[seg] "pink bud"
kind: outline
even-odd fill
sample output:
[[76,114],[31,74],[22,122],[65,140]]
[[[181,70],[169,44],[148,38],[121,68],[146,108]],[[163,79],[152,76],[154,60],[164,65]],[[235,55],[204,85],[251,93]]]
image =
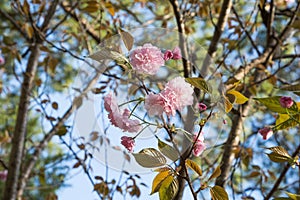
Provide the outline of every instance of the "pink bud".
[[7,177],[7,170],[3,170],[5,171],[0,171],[0,181],[5,181]]
[[273,130],[269,127],[265,127],[261,129],[258,131],[261,135],[262,135],[264,140],[266,140],[270,138],[273,134]]
[[166,51],[165,51],[164,55],[164,59],[165,61],[169,60],[173,58],[173,54],[172,51],[168,50]]
[[132,137],[122,136],[121,139],[122,140],[121,143],[129,152],[133,152],[133,147],[135,146],[135,142],[133,138]]
[[200,111],[204,111],[208,108],[207,107],[204,103],[200,103],[199,102],[198,107]]
[[224,118],[223,120],[223,123],[224,125],[228,123],[227,122]]
[[199,134],[195,134],[193,137],[193,141],[195,142],[195,144],[193,148],[193,152],[194,156],[198,156],[202,154],[201,153],[205,150],[206,146],[204,142],[203,132],[201,132],[199,136],[198,137],[197,139],[197,135]]
[[178,60],[182,58],[181,51],[179,47],[175,47],[173,51],[172,50],[173,55],[173,58],[171,59]]
[[284,96],[280,98],[280,105],[284,108],[290,108],[293,104],[294,103],[291,97],[288,97]]
[[4,65],[5,64],[5,60],[3,56],[3,55],[0,54],[0,65]]

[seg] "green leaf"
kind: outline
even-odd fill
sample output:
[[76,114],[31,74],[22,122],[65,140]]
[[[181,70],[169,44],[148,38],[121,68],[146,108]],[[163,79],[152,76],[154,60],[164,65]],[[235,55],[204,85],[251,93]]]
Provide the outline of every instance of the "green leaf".
[[151,195],[159,191],[160,187],[162,183],[170,174],[170,170],[166,171],[163,171],[157,174],[153,180],[152,185],[152,190],[150,194]]
[[221,172],[220,165],[218,166],[217,167],[209,178],[208,181],[212,180],[211,179],[219,177],[221,174]]
[[185,162],[187,166],[197,173],[199,176],[202,176],[202,171],[199,165],[195,162],[193,160],[187,159]]
[[159,167],[165,165],[167,161],[165,157],[157,150],[153,148],[145,148],[138,153],[134,153],[132,154],[134,157],[137,163],[144,167],[148,168]]
[[227,200],[229,199],[228,196],[227,192],[224,190],[225,189],[219,186],[215,186],[210,189],[210,193],[212,198],[212,200]]
[[195,77],[193,78],[185,78],[185,81],[189,83],[195,87],[201,90],[202,90],[207,93],[211,93],[211,89],[204,79],[203,78]]
[[279,114],[276,120],[275,125],[276,126],[288,120],[290,117],[288,114]]
[[160,187],[159,192],[159,199],[162,200],[172,200],[176,195],[178,191],[179,184],[177,178],[172,175],[170,175],[164,179]]
[[175,160],[179,159],[179,156],[175,148],[169,145],[158,139],[158,147],[160,151],[160,152],[173,161],[177,161]]
[[130,63],[129,62],[127,58],[120,53],[114,50],[104,47],[100,48],[101,49],[88,57],[92,58],[94,60],[98,61],[98,62],[109,59],[112,60],[116,61],[115,62],[123,67],[132,68]]
[[134,41],[134,40],[133,36],[129,33],[123,30],[120,30],[119,34],[120,34],[123,41],[128,51],[130,51],[132,48]]
[[283,147],[279,146],[275,146],[277,147],[266,148],[272,151],[272,153],[268,154],[267,154],[270,159],[274,162],[291,162],[291,161],[293,162],[294,160]]
[[287,109],[290,114],[293,113],[298,112],[298,107],[296,103],[294,102],[293,106],[290,108],[285,108],[281,107],[280,102],[280,100],[281,96],[274,96],[276,97],[259,98],[254,98],[254,100],[256,100],[262,103],[271,111],[283,114],[287,114]]
[[[276,121],[276,127],[275,125],[274,130],[281,130],[286,129],[297,126],[298,125],[300,125],[299,123],[300,121],[300,114],[293,115],[289,116],[289,115],[280,114],[278,119]],[[287,117],[289,118],[285,121],[282,121],[287,118]]]
[[236,100],[235,98],[235,103],[238,104],[243,104],[248,101],[248,98],[244,96],[244,95],[239,92],[235,90],[231,90],[227,92],[227,94],[231,94],[235,96]]

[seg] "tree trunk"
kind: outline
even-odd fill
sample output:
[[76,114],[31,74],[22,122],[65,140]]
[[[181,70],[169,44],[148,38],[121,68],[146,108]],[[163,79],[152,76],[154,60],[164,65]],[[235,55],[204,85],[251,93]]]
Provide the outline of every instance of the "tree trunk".
[[18,109],[17,117],[13,136],[12,141],[12,147],[10,155],[8,174],[4,192],[3,199],[8,200],[16,200],[16,193],[18,185],[18,180],[20,173],[21,162],[23,155],[23,151],[26,135],[27,117],[28,113],[28,109],[30,102],[30,95],[34,80],[38,63],[38,59],[40,54],[39,45],[35,44],[31,49],[31,53],[27,64],[26,71],[23,76],[24,77],[21,89],[21,94]]

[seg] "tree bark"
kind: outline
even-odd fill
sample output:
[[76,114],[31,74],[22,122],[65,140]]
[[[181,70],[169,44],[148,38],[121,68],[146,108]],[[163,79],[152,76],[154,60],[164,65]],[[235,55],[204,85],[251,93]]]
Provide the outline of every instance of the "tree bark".
[[30,102],[30,95],[38,64],[38,60],[40,53],[39,45],[35,44],[31,49],[31,53],[27,64],[26,71],[23,77],[24,77],[21,89],[21,94],[18,109],[17,117],[13,136],[12,141],[12,147],[10,155],[9,166],[8,174],[4,192],[3,199],[8,200],[16,200],[16,193],[18,185],[18,179],[20,174],[21,160],[22,162],[24,144],[26,135],[27,119],[28,113],[28,109]]
[[249,104],[246,104],[242,106],[242,111],[239,113],[234,115],[232,119],[232,124],[233,122],[228,138],[224,147],[224,152],[222,157],[221,174],[216,180],[216,185],[223,187],[225,186],[226,181],[228,178],[230,174],[232,162],[233,162],[234,156],[233,150],[239,145],[240,139],[240,135],[243,129],[243,117],[247,115],[248,113],[249,108]]

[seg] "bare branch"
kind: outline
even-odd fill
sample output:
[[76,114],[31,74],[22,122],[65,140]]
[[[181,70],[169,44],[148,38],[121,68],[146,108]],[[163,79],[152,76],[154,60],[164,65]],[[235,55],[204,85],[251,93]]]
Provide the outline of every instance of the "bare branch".
[[0,14],[10,21],[13,25],[20,33],[27,41],[31,41],[30,40],[27,35],[18,24],[10,15],[1,9],[0,10]]
[[60,5],[67,14],[71,16],[74,20],[81,24],[82,24],[82,25],[86,30],[89,35],[98,43],[102,42],[101,41],[100,37],[98,35],[94,29],[84,20],[83,19],[79,19],[73,10],[64,5],[64,3],[60,3]]
[[183,69],[184,73],[184,77],[189,77],[191,72],[191,64],[189,60],[188,49],[187,43],[185,37],[185,26],[183,16],[181,13],[179,5],[179,2],[176,0],[170,0],[171,6],[172,4],[174,14],[176,19],[177,26],[179,34],[179,44],[182,54]]
[[81,103],[83,99],[92,88],[97,81],[101,74],[102,73],[96,73],[95,75],[84,89],[81,94],[74,99],[71,106],[69,108],[64,114],[53,128],[49,131],[35,148],[35,149],[30,159],[26,164],[24,167],[24,171],[20,179],[20,185],[19,192],[17,193],[22,194],[23,192],[24,187],[25,189],[27,179],[28,179],[37,160],[44,149],[48,143],[52,138],[60,129],[60,128],[64,126],[64,124],[69,117],[81,106],[80,101]]
[[222,6],[220,14],[218,20],[216,27],[215,25],[215,30],[207,53],[202,66],[200,73],[204,78],[207,75],[209,66],[211,65],[212,61],[216,54],[217,47],[217,43],[218,45],[220,39],[223,32],[229,16],[232,5],[232,0],[224,0]]

